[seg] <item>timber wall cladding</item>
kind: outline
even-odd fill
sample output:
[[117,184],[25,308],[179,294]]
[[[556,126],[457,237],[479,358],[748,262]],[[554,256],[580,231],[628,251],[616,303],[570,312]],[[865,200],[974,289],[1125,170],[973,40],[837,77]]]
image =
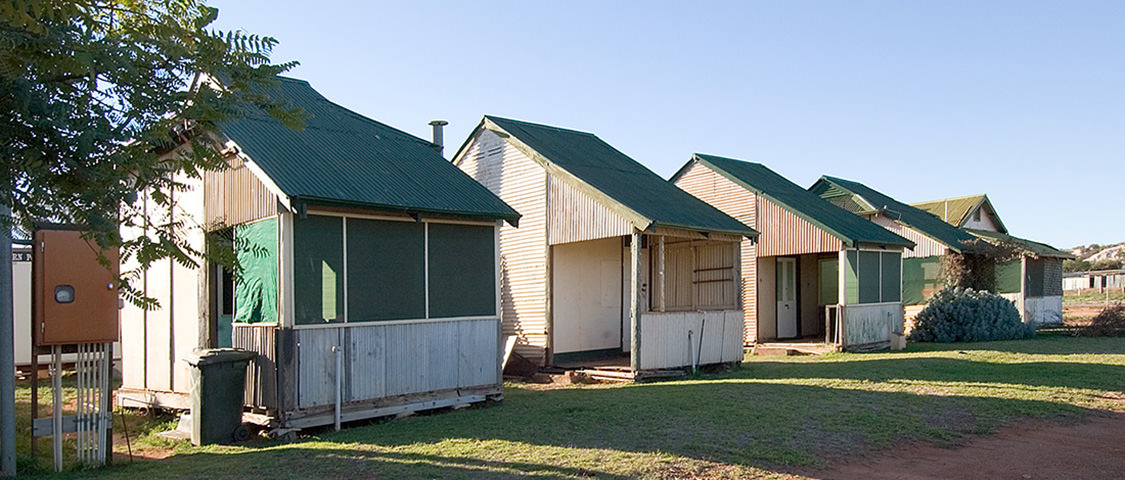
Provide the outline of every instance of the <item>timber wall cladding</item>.
[[501,310],[503,334],[517,336],[516,352],[527,358],[540,363],[544,362],[547,343],[547,229],[546,222],[547,174],[543,168],[493,132],[485,130],[476,138],[458,163],[459,167],[502,199],[522,215],[518,229],[505,224],[500,228],[501,282]]
[[912,249],[903,249],[903,258],[942,256],[947,253],[947,247],[943,244],[924,234],[910,227],[901,224],[889,218],[882,216],[876,216],[869,219],[875,223],[894,233],[915,243],[917,245]]
[[[677,186],[765,235],[757,223],[757,201],[754,193],[738,185],[714,171],[695,162],[676,182]],[[743,238],[740,244],[741,252],[741,276],[739,289],[741,293],[742,309],[744,313],[744,341],[753,342],[757,337],[757,246],[748,239]]]
[[499,349],[495,319],[383,325],[374,324],[332,328],[298,329],[298,408],[306,408],[333,404],[335,399],[335,354],[331,348],[340,342],[344,345],[342,398],[344,402],[357,402],[393,396],[449,389],[493,385],[500,383],[496,366]]
[[204,173],[204,217],[208,230],[217,225],[235,225],[249,222],[278,214],[277,198],[246,166],[240,157],[234,157],[229,160],[230,168],[219,171],[208,171]]

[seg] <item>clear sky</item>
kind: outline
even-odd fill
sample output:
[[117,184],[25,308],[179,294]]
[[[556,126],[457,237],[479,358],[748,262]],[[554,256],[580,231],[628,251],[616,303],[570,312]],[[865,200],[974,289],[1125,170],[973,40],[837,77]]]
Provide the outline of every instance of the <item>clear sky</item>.
[[1063,247],[1125,240],[1125,1],[789,1],[673,2],[575,1],[373,2],[212,0],[221,11],[217,27],[277,37],[274,61],[298,60],[301,64],[290,75],[307,80],[330,100],[428,140],[430,119],[446,118],[446,155],[450,156],[485,113],[592,132],[667,179],[697,151],[760,162],[806,188],[823,173],[856,180],[907,203],[986,192],[1012,234]]

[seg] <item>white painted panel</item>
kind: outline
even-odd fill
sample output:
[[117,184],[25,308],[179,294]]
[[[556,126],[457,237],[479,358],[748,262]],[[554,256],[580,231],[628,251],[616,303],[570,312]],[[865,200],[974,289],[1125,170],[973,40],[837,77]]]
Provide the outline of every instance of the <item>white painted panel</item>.
[[776,266],[777,282],[777,338],[792,338],[798,336],[798,323],[796,293],[796,258],[786,257],[778,257]]
[[846,336],[844,347],[870,344],[878,342],[889,342],[892,332],[903,332],[903,307],[901,303],[881,303],[879,304],[861,304],[847,305],[845,311],[845,328]]
[[497,320],[476,320],[472,321],[456,322],[459,329],[458,340],[459,360],[457,365],[459,374],[458,387],[468,387],[498,384],[501,380],[497,378],[499,351],[499,339],[497,335]]
[[573,187],[564,180],[552,175],[548,179],[548,222],[547,226],[548,241],[551,245],[627,235],[632,232],[633,224],[600,202]]
[[700,365],[741,361],[742,325],[742,312],[737,310],[700,312],[644,312],[641,317],[641,339],[640,370],[689,367],[692,363],[693,349]]
[[1060,323],[1062,320],[1062,296],[1053,296],[1034,298],[1030,297],[1026,299],[1026,318],[1024,318],[1024,323],[1034,323],[1038,324],[1047,323]]
[[[13,325],[15,365],[31,365],[31,330],[32,320],[31,315],[32,277],[31,271],[32,263],[29,258],[25,261],[13,261],[12,265]],[[26,251],[27,247],[21,248],[13,245],[13,250]]]
[[348,327],[348,347],[346,351],[348,370],[348,399],[355,401],[380,398],[386,395],[386,381],[387,377],[386,360],[386,327],[375,325]]
[[553,246],[552,277],[552,289],[553,343],[556,353],[560,353],[617,348],[622,346],[622,326],[619,321],[622,304],[620,293],[621,279],[621,240],[617,237],[557,245]]

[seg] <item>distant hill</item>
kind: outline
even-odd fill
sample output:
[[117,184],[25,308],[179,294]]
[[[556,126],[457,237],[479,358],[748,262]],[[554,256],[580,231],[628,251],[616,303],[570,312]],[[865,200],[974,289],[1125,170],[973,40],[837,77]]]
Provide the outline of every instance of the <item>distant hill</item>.
[[1071,253],[1080,259],[1092,262],[1100,260],[1121,259],[1125,259],[1125,242],[1109,245],[1103,245],[1093,244],[1085,246],[1081,246],[1071,249]]
[[1111,245],[1102,245],[1094,244],[1076,247],[1069,251],[1078,259],[1064,261],[1063,267],[1065,272],[1078,272],[1095,270],[1112,270],[1125,268],[1125,242]]

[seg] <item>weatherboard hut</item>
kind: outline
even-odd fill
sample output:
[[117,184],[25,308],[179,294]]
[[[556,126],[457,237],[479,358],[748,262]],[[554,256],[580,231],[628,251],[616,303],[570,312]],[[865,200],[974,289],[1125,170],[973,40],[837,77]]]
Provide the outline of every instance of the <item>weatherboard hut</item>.
[[216,145],[229,161],[229,169],[207,173],[198,187],[184,195],[180,205],[212,234],[232,238],[243,272],[238,281],[215,264],[194,271],[175,264],[158,266],[149,272],[146,293],[161,300],[162,310],[145,312],[130,308],[122,315],[125,377],[118,403],[180,407],[188,391],[183,356],[196,347],[230,346],[258,352],[248,372],[246,404],[278,427],[297,428],[481,401],[502,394],[497,233],[502,223],[516,224],[519,214],[443,158],[439,146],[360,115],[325,99],[304,81],[282,78],[272,93],[311,114],[303,131],[293,131],[259,111],[218,126]]
[[903,253],[903,301],[905,308],[905,318],[908,325],[934,293],[946,286],[942,274],[942,261],[947,254],[963,254],[967,243],[975,241],[977,237],[962,229],[945,222],[928,212],[900,202],[861,183],[830,176],[823,176],[808,189],[834,204],[869,220],[916,243],[915,249]]
[[745,341],[754,344],[801,338],[825,340],[844,350],[870,350],[889,348],[894,336],[902,333],[903,323],[901,260],[904,249],[914,247],[913,242],[863,219],[824,200],[760,164],[710,155],[696,154],[670,179],[679,187],[762,232],[757,243],[743,242],[741,274],[744,287]]
[[996,245],[1013,249],[1020,257],[996,266],[998,292],[1015,303],[1024,321],[1030,323],[1057,323],[1062,321],[1063,271],[1062,262],[1075,256],[1046,244],[1010,235],[987,196],[982,194],[913,204],[917,208],[930,212],[950,224],[961,228],[975,237]]
[[746,237],[750,242],[758,235],[754,230],[685,193],[593,134],[486,115],[453,157],[454,163],[524,214],[519,230],[504,225],[500,231],[500,251],[503,274],[502,307],[504,333],[517,336],[516,353],[539,365],[582,365],[596,361],[623,366],[626,378],[691,365],[742,361],[742,314],[739,301],[739,241]]

